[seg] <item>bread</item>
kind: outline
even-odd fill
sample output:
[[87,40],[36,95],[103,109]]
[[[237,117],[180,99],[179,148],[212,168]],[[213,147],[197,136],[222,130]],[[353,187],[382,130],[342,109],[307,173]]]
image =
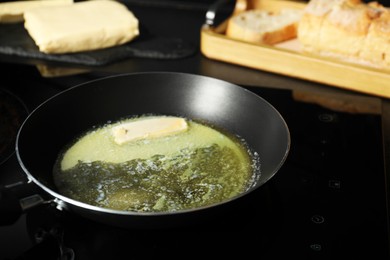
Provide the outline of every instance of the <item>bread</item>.
[[126,43],[132,40],[139,35],[139,21],[127,7],[117,1],[103,0],[93,0],[95,1],[78,2],[68,6],[54,7],[42,7],[29,10],[24,13],[24,26],[41,52],[52,54],[70,53],[94,50],[110,47]]
[[258,9],[252,9],[240,13],[230,18],[227,25],[226,35],[232,38],[254,43],[265,44],[274,44],[294,38],[297,36],[297,27],[301,14],[301,10],[291,9],[282,9],[280,12],[276,13]]
[[23,21],[23,13],[28,10],[39,7],[46,6],[68,5],[73,4],[73,0],[29,0],[25,1],[21,1],[5,2],[0,3],[0,23],[14,23]]
[[368,31],[359,56],[362,60],[366,60],[379,65],[382,67],[390,68],[390,10],[387,9],[382,12],[378,18],[372,21]]
[[304,52],[312,53],[344,60],[382,68],[390,67],[390,10],[377,3],[364,3],[359,0],[311,0],[308,4],[305,9],[298,27],[298,39],[302,46]]

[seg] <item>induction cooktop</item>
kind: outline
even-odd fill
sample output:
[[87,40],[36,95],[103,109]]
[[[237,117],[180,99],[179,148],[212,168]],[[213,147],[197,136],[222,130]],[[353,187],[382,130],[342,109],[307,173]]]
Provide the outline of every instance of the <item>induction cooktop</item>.
[[[242,86],[267,100],[278,110],[286,121],[291,134],[291,150],[285,163],[273,178],[259,189],[243,199],[236,208],[222,216],[206,219],[201,222],[178,227],[154,230],[124,229],[93,222],[71,212],[59,210],[49,203],[31,209],[19,215],[6,208],[9,196],[18,199],[43,192],[32,184],[26,184],[26,179],[14,153],[0,165],[1,198],[0,259],[102,259],[123,257],[140,259],[154,257],[198,257],[213,256],[224,257],[237,254],[243,257],[255,256],[262,259],[294,258],[305,259],[331,259],[360,257],[374,259],[389,259],[389,235],[386,185],[383,155],[381,114],[367,112],[359,113],[335,110],[297,99],[291,90],[246,86]],[[3,87],[24,104],[29,111],[51,96],[73,85],[103,76],[102,74],[86,74],[69,80],[47,81],[38,77],[26,79],[20,78],[18,84]],[[32,80],[35,87],[31,88]]]

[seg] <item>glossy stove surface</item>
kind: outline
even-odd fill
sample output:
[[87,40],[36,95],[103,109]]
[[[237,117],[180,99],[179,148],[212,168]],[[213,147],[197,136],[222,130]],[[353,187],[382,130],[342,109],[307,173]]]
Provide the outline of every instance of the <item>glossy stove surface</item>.
[[[373,259],[389,259],[388,221],[381,125],[381,114],[357,114],[335,111],[316,105],[295,100],[291,91],[245,86],[271,103],[284,116],[291,133],[291,149],[286,162],[277,174],[258,190],[239,201],[239,205],[224,215],[181,227],[156,230],[127,230],[99,224],[71,213],[60,211],[48,204],[28,211],[20,216],[12,216],[0,228],[0,258],[5,259],[104,259],[121,256],[139,259],[154,257],[171,257],[190,256],[194,257],[215,256],[223,257],[239,254],[243,257],[255,256],[264,259],[276,259],[280,257],[295,257],[301,259],[330,259],[360,257],[369,257]],[[63,89],[62,84],[56,85],[41,83],[38,91],[23,87],[11,89],[31,110],[47,98]],[[12,155],[7,161],[0,165],[0,180],[2,186],[20,181],[25,181],[25,177],[17,162],[16,156]],[[79,82],[67,82],[71,85]],[[30,184],[33,191],[37,189]]]

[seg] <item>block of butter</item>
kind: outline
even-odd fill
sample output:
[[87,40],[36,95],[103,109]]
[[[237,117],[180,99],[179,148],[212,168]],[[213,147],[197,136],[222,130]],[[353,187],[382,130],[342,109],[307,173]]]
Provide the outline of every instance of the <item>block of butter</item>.
[[139,24],[138,20],[130,10],[124,5],[116,1],[106,0],[93,0],[95,1],[77,2],[68,6],[55,7],[57,6],[35,8],[24,12],[24,26],[41,52],[51,54],[70,53],[95,50],[120,45],[129,42],[139,35]]
[[141,119],[136,121],[132,121],[120,124],[113,127],[111,131],[115,142],[120,145],[131,141],[140,139],[161,137],[169,135],[174,134],[187,130],[188,126],[186,120],[182,118],[178,117],[152,117],[154,118]]
[[73,4],[73,0],[27,0],[25,1],[0,2],[0,23],[8,23],[23,22],[23,15],[25,11],[30,10],[34,8],[46,6],[58,6],[69,5]]

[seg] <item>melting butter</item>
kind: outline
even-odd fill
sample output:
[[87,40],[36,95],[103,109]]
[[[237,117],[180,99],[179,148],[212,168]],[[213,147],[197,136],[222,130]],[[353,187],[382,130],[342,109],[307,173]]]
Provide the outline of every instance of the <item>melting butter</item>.
[[184,118],[172,117],[157,117],[153,118],[147,118],[140,120],[132,121],[124,123],[120,123],[119,125],[112,127],[112,134],[116,143],[120,145],[128,142],[140,139],[152,138],[156,138],[177,133],[183,131],[187,130],[188,126],[186,121]]
[[178,119],[169,117],[142,117],[130,119],[113,124],[109,124],[89,132],[76,141],[70,148],[60,155],[54,168],[54,178],[59,191],[64,195],[92,205],[121,210],[149,212],[160,211],[175,211],[208,205],[226,200],[243,192],[255,182],[258,158],[252,153],[242,140],[206,125],[186,119],[185,131],[176,131],[149,138],[137,138],[118,144],[113,133],[113,128],[133,125],[144,120]]

